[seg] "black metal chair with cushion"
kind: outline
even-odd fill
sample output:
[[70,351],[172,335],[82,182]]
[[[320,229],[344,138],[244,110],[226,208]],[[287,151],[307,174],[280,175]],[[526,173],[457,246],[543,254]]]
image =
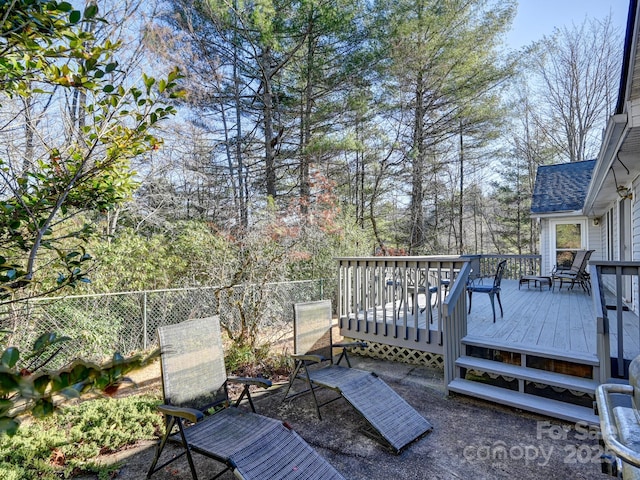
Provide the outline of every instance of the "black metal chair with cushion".
[[[295,367],[284,396],[283,401],[308,393],[312,394],[318,418],[321,419],[320,407],[344,397],[367,422],[370,428],[364,432],[389,446],[395,453],[399,453],[403,448],[432,430],[432,426],[410,405],[374,373],[350,367],[347,348],[355,346],[367,346],[362,342],[333,344],[332,339],[332,313],[331,300],[294,304],[294,352]],[[315,390],[318,388],[327,388],[341,394],[319,405]],[[302,390],[290,393],[296,379],[307,385]],[[333,348],[341,348],[342,350],[337,362],[333,361]],[[343,358],[349,367],[339,365]]]
[[478,283],[478,279],[472,281],[467,285],[467,289],[469,300],[469,308],[468,313],[471,313],[472,297],[472,293],[485,293],[489,295],[493,313],[493,322],[495,323],[496,318],[495,311],[494,297],[497,298],[501,313],[501,317],[503,317],[503,310],[500,298],[501,282],[504,272],[506,264],[506,260],[504,260],[499,263],[491,285],[486,285]]
[[[165,404],[158,407],[165,417],[166,430],[156,449],[156,454],[146,478],[186,454],[193,480],[198,480],[191,452],[196,452],[223,463],[227,467],[214,478],[232,469],[235,477],[246,479],[344,479],[339,473],[296,433],[282,421],[256,414],[249,390],[250,385],[268,387],[272,384],[266,379],[227,378],[218,317],[191,320],[157,329],[160,342],[163,392]],[[177,442],[184,448],[182,452],[157,466],[167,441]],[[231,408],[227,386],[228,382],[236,382],[244,385],[242,393]],[[244,397],[248,399],[251,411],[237,407]],[[214,411],[210,416],[203,413]]]

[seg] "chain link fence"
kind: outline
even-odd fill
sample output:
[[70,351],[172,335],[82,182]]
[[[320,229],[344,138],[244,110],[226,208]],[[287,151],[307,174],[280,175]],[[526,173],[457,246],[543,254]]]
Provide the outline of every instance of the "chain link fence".
[[36,299],[12,305],[11,309],[0,313],[0,322],[3,330],[10,332],[6,344],[16,346],[22,351],[28,351],[37,337],[46,332],[55,332],[73,339],[64,344],[64,349],[56,358],[57,365],[67,363],[74,358],[81,357],[90,360],[100,361],[116,352],[127,355],[154,347],[157,343],[156,330],[160,326],[178,323],[191,318],[219,315],[223,328],[233,333],[243,328],[261,333],[261,341],[274,341],[286,335],[292,335],[293,303],[325,298],[324,288],[326,283],[322,280],[305,281],[219,287],[191,288],[132,292]]

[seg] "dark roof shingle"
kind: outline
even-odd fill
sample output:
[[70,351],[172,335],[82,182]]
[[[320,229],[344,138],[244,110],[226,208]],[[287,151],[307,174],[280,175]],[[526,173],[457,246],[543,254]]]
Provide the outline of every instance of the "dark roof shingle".
[[531,208],[533,214],[564,212],[580,210],[583,206],[596,160],[541,166],[538,167]]

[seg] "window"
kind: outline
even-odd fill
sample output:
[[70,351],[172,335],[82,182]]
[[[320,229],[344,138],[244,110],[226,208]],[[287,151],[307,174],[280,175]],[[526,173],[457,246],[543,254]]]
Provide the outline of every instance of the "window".
[[556,223],[554,231],[555,236],[554,253],[553,259],[558,267],[563,267],[568,268],[572,265],[576,252],[582,248],[583,242],[582,240],[584,231],[583,223]]

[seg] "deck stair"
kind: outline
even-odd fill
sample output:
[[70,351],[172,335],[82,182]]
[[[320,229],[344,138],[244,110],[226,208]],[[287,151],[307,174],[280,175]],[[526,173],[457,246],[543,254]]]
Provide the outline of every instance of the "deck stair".
[[598,417],[594,414],[593,407],[599,367],[598,359],[594,355],[570,353],[558,350],[531,350],[525,347],[485,338],[467,336],[462,339],[462,355],[456,360],[456,378],[447,386],[450,391],[475,397],[571,422],[583,422],[598,425]]

